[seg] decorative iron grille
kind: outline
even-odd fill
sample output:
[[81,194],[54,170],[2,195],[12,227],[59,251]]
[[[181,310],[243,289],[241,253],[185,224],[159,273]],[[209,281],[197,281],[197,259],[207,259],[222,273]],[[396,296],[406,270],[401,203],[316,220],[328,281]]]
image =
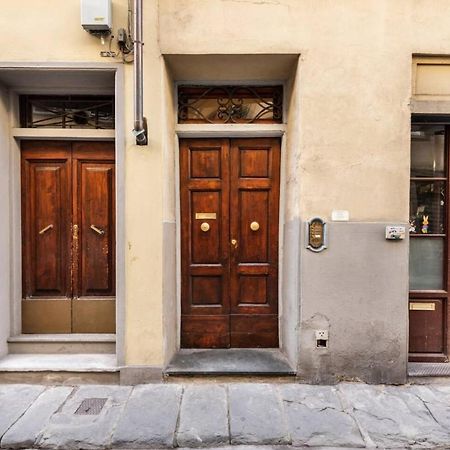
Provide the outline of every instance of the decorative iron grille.
[[283,118],[283,86],[179,86],[178,93],[178,123],[281,123]]
[[100,129],[115,129],[115,122],[114,96],[83,96],[79,95],[57,96],[23,95],[20,98],[20,120],[22,128],[77,128]]

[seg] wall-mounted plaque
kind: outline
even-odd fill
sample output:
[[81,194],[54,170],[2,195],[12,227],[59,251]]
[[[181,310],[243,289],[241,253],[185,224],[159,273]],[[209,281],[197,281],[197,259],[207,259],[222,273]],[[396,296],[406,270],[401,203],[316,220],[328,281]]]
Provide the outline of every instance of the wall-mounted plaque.
[[422,311],[435,311],[435,303],[433,302],[410,302],[409,305],[409,310]]
[[215,220],[216,218],[216,213],[202,212],[200,212],[195,214],[195,219],[200,220]]
[[306,232],[307,238],[307,248],[312,251],[316,252],[320,252],[327,248],[327,227],[325,222],[320,218],[316,217],[307,222]]

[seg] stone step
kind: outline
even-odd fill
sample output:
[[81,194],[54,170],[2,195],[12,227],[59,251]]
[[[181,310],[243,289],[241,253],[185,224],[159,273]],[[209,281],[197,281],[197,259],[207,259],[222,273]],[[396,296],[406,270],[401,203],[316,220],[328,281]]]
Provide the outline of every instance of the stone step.
[[120,373],[117,364],[116,356],[112,354],[10,354],[0,359],[0,383],[64,384],[118,384],[120,381]]
[[115,334],[24,334],[8,338],[8,348],[9,354],[98,354],[115,354],[116,348],[116,338]]

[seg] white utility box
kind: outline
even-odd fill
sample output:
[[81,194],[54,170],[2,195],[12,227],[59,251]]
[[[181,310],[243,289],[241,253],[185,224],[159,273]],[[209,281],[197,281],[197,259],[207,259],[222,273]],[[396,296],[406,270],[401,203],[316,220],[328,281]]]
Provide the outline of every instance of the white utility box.
[[81,0],[81,24],[84,29],[90,32],[107,32],[111,30],[112,24],[112,9],[111,0]]

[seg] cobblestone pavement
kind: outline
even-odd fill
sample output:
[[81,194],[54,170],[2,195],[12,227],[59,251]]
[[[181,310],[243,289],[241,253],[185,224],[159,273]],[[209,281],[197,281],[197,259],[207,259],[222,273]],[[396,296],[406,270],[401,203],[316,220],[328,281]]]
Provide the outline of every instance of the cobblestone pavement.
[[299,384],[230,383],[226,384],[197,383],[193,384],[152,384],[133,387],[84,385],[74,386],[0,385],[0,430],[1,448],[88,449],[118,448],[122,449],[244,446],[245,450],[256,446],[299,447],[355,448],[359,447],[398,448],[450,448],[450,385],[372,386],[356,383],[342,383],[336,386],[315,386]]

